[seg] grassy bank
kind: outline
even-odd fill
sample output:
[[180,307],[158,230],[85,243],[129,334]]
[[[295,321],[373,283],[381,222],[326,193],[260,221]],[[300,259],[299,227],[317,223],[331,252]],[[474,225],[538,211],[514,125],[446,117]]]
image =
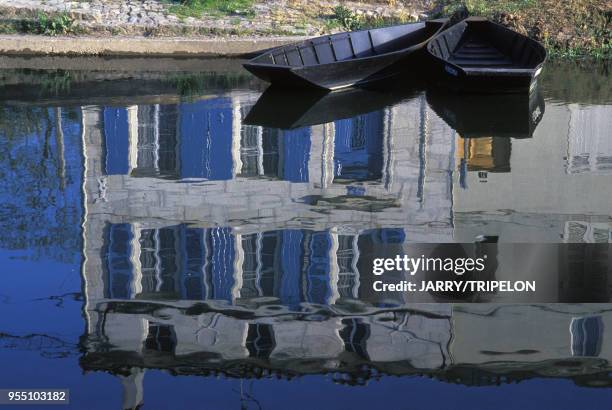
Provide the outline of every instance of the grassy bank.
[[543,43],[552,57],[578,58],[593,57],[600,59],[612,59],[612,2],[608,0],[365,0],[358,1],[342,0],[292,0],[282,1],[246,0],[157,0],[165,15],[175,18],[159,24],[124,22],[96,21],[85,14],[9,8],[0,9],[0,33],[21,33],[47,35],[138,36],[209,37],[228,37],[294,35],[314,35],[399,24],[430,18],[449,17],[456,21],[471,15],[484,16]]
[[567,57],[571,58],[590,57],[605,59],[612,57],[612,3],[606,0],[464,0],[442,0],[437,3],[434,15],[451,17],[456,20],[470,15],[483,16],[502,24],[543,43],[552,57]]
[[254,13],[253,8],[254,0],[183,0],[171,6],[169,11],[182,18],[190,17],[199,18],[204,14],[213,15],[235,15],[252,16]]

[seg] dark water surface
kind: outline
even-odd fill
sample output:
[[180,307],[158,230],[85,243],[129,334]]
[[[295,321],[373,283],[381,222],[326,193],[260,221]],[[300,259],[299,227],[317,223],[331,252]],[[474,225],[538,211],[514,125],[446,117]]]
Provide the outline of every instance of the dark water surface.
[[[506,304],[420,303],[403,294],[392,298],[372,293],[371,254],[383,245],[394,255],[412,243],[473,242],[484,235],[505,243],[611,243],[612,237],[612,88],[608,67],[549,62],[538,87],[529,95],[457,96],[433,87],[398,82],[383,90],[351,90],[328,96],[267,90],[232,61],[151,60],[51,60],[3,59],[0,76],[0,388],[70,388],[72,408],[339,409],[369,408],[416,409],[510,408],[607,409],[612,401],[612,304]],[[611,288],[610,273],[591,281],[589,264],[570,276],[572,286]],[[479,301],[496,302],[495,296],[482,295]]]

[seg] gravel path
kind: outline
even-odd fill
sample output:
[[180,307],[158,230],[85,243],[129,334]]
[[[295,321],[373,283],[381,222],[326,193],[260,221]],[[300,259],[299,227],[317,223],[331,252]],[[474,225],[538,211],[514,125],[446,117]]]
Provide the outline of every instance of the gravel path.
[[[171,13],[172,3],[168,1],[148,0],[128,0],[124,1],[112,0],[73,1],[61,0],[0,0],[0,18],[14,20],[34,17],[41,11],[48,14],[59,13],[67,13],[72,17],[79,28],[86,33],[100,35],[137,35],[141,34],[158,36],[229,35],[313,35],[339,30],[329,24],[334,8],[340,1],[278,0],[257,2],[254,7],[254,15],[231,15],[192,17],[182,19]],[[422,11],[427,9],[429,2],[425,0],[405,2],[390,0],[379,3],[341,2],[357,15],[369,18],[378,18],[411,21],[426,18]]]

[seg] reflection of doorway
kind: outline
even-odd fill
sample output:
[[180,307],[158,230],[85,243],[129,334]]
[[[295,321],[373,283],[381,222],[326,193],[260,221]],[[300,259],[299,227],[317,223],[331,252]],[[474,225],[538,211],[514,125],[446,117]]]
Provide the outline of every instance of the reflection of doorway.
[[460,138],[457,147],[457,157],[464,166],[460,168],[469,171],[485,171],[499,173],[511,172],[511,166],[510,162],[511,156],[511,139],[499,137],[484,137],[482,138]]
[[344,343],[345,349],[348,352],[357,354],[361,358],[365,360],[369,360],[367,349],[367,341],[370,335],[370,325],[362,323],[361,319],[357,318],[352,318],[350,319],[343,319],[341,323],[345,326],[339,332]]
[[268,359],[276,346],[273,329],[272,325],[268,324],[254,323],[256,324],[249,324],[247,334],[246,346],[249,353],[249,357],[261,359]]
[[148,332],[147,336],[144,342],[144,351],[152,351],[160,353],[174,353],[177,343],[175,331],[173,326],[156,323],[149,323]]

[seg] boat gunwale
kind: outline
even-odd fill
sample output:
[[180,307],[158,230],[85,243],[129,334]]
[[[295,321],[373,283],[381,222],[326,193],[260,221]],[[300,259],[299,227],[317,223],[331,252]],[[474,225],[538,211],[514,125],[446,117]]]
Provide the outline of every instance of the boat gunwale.
[[[441,26],[430,36],[426,40],[408,47],[384,53],[361,57],[356,57],[343,60],[339,60],[326,63],[321,63],[309,65],[295,66],[280,64],[260,63],[248,61],[243,66],[256,67],[261,67],[283,69],[287,69],[293,72],[297,70],[308,69],[315,67],[324,67],[334,64],[338,64],[358,62],[362,62],[409,52],[413,52],[425,46],[435,37],[441,34],[448,26],[449,18],[430,20],[423,22],[417,22],[400,25],[383,27],[381,29],[413,25],[415,24],[424,23],[423,29],[427,28],[427,23],[437,23]],[[327,37],[330,39],[335,36],[359,32],[368,32],[375,29],[364,29],[360,30],[339,33],[323,36],[314,37],[300,42],[274,48],[263,53],[254,58],[253,60],[276,51],[292,46],[297,47],[298,45]]]

